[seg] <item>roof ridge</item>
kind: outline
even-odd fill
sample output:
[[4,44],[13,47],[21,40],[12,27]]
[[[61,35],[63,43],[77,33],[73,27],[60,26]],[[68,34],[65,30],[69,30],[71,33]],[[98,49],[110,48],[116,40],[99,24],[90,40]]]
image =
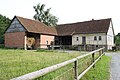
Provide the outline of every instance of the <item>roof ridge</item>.
[[19,16],[17,16],[15,17],[26,19],[36,21],[36,20],[31,19]]
[[42,22],[35,20],[31,19],[18,16],[15,17],[20,18],[32,21],[36,22],[41,23],[48,27],[47,25]]
[[95,21],[99,21],[111,19],[110,20],[113,18],[106,18],[104,19],[96,19],[98,20],[92,19],[87,21],[77,22],[70,23],[60,24],[57,26],[68,25],[72,25],[80,23],[85,23]]

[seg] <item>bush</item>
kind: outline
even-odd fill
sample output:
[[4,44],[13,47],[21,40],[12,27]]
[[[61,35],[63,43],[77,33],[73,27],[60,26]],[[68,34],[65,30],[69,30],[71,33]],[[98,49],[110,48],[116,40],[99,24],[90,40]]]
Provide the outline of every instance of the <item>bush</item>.
[[0,44],[0,48],[5,48],[4,45],[5,44]]
[[2,38],[0,38],[0,44],[4,44],[4,39]]

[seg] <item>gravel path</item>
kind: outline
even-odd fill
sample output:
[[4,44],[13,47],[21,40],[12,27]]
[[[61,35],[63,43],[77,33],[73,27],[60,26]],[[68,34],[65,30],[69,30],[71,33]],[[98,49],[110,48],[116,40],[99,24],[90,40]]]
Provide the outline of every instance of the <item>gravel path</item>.
[[106,53],[106,55],[111,56],[112,56],[112,58],[110,66],[110,74],[111,72],[110,80],[120,80],[120,52],[117,52],[113,53]]

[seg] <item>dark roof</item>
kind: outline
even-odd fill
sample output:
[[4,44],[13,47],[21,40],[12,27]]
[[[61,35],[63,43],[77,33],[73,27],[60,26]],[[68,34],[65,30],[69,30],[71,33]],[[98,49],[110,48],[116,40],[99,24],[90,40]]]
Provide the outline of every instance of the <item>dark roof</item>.
[[111,19],[112,18],[108,18],[108,19],[94,20],[82,22],[75,23],[65,24],[58,25],[56,28],[58,35],[63,36],[67,35],[80,34],[95,33],[107,33],[108,31]]
[[75,34],[83,34],[98,33],[107,33],[108,31],[111,20],[111,18],[98,20],[93,20],[81,22],[66,24],[57,25],[57,27],[49,27],[43,23],[38,21],[24,18],[16,16],[13,18],[17,18],[24,27],[28,32],[43,34],[54,35],[65,36],[69,36]]
[[49,27],[43,23],[38,21],[24,18],[16,16],[16,17],[25,28],[28,32],[38,33],[43,34],[56,35],[57,35],[56,29],[53,27]]

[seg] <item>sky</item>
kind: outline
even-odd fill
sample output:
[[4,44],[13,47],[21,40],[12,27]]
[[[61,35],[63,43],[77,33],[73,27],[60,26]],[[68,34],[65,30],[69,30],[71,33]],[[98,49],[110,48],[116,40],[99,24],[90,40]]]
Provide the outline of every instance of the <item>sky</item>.
[[120,32],[120,27],[119,29],[120,23],[120,5],[119,0],[1,0],[0,3],[0,14],[1,14],[8,17],[8,18],[12,19],[15,15],[20,16],[26,18],[33,19],[35,12],[33,8],[34,5],[35,7],[38,3],[45,4],[45,9],[50,8],[51,8],[50,14],[51,13],[57,17],[59,18],[59,20],[58,24],[61,24],[72,23],[86,21],[94,19],[96,20],[99,19],[112,18],[113,25],[115,34],[116,34]]

